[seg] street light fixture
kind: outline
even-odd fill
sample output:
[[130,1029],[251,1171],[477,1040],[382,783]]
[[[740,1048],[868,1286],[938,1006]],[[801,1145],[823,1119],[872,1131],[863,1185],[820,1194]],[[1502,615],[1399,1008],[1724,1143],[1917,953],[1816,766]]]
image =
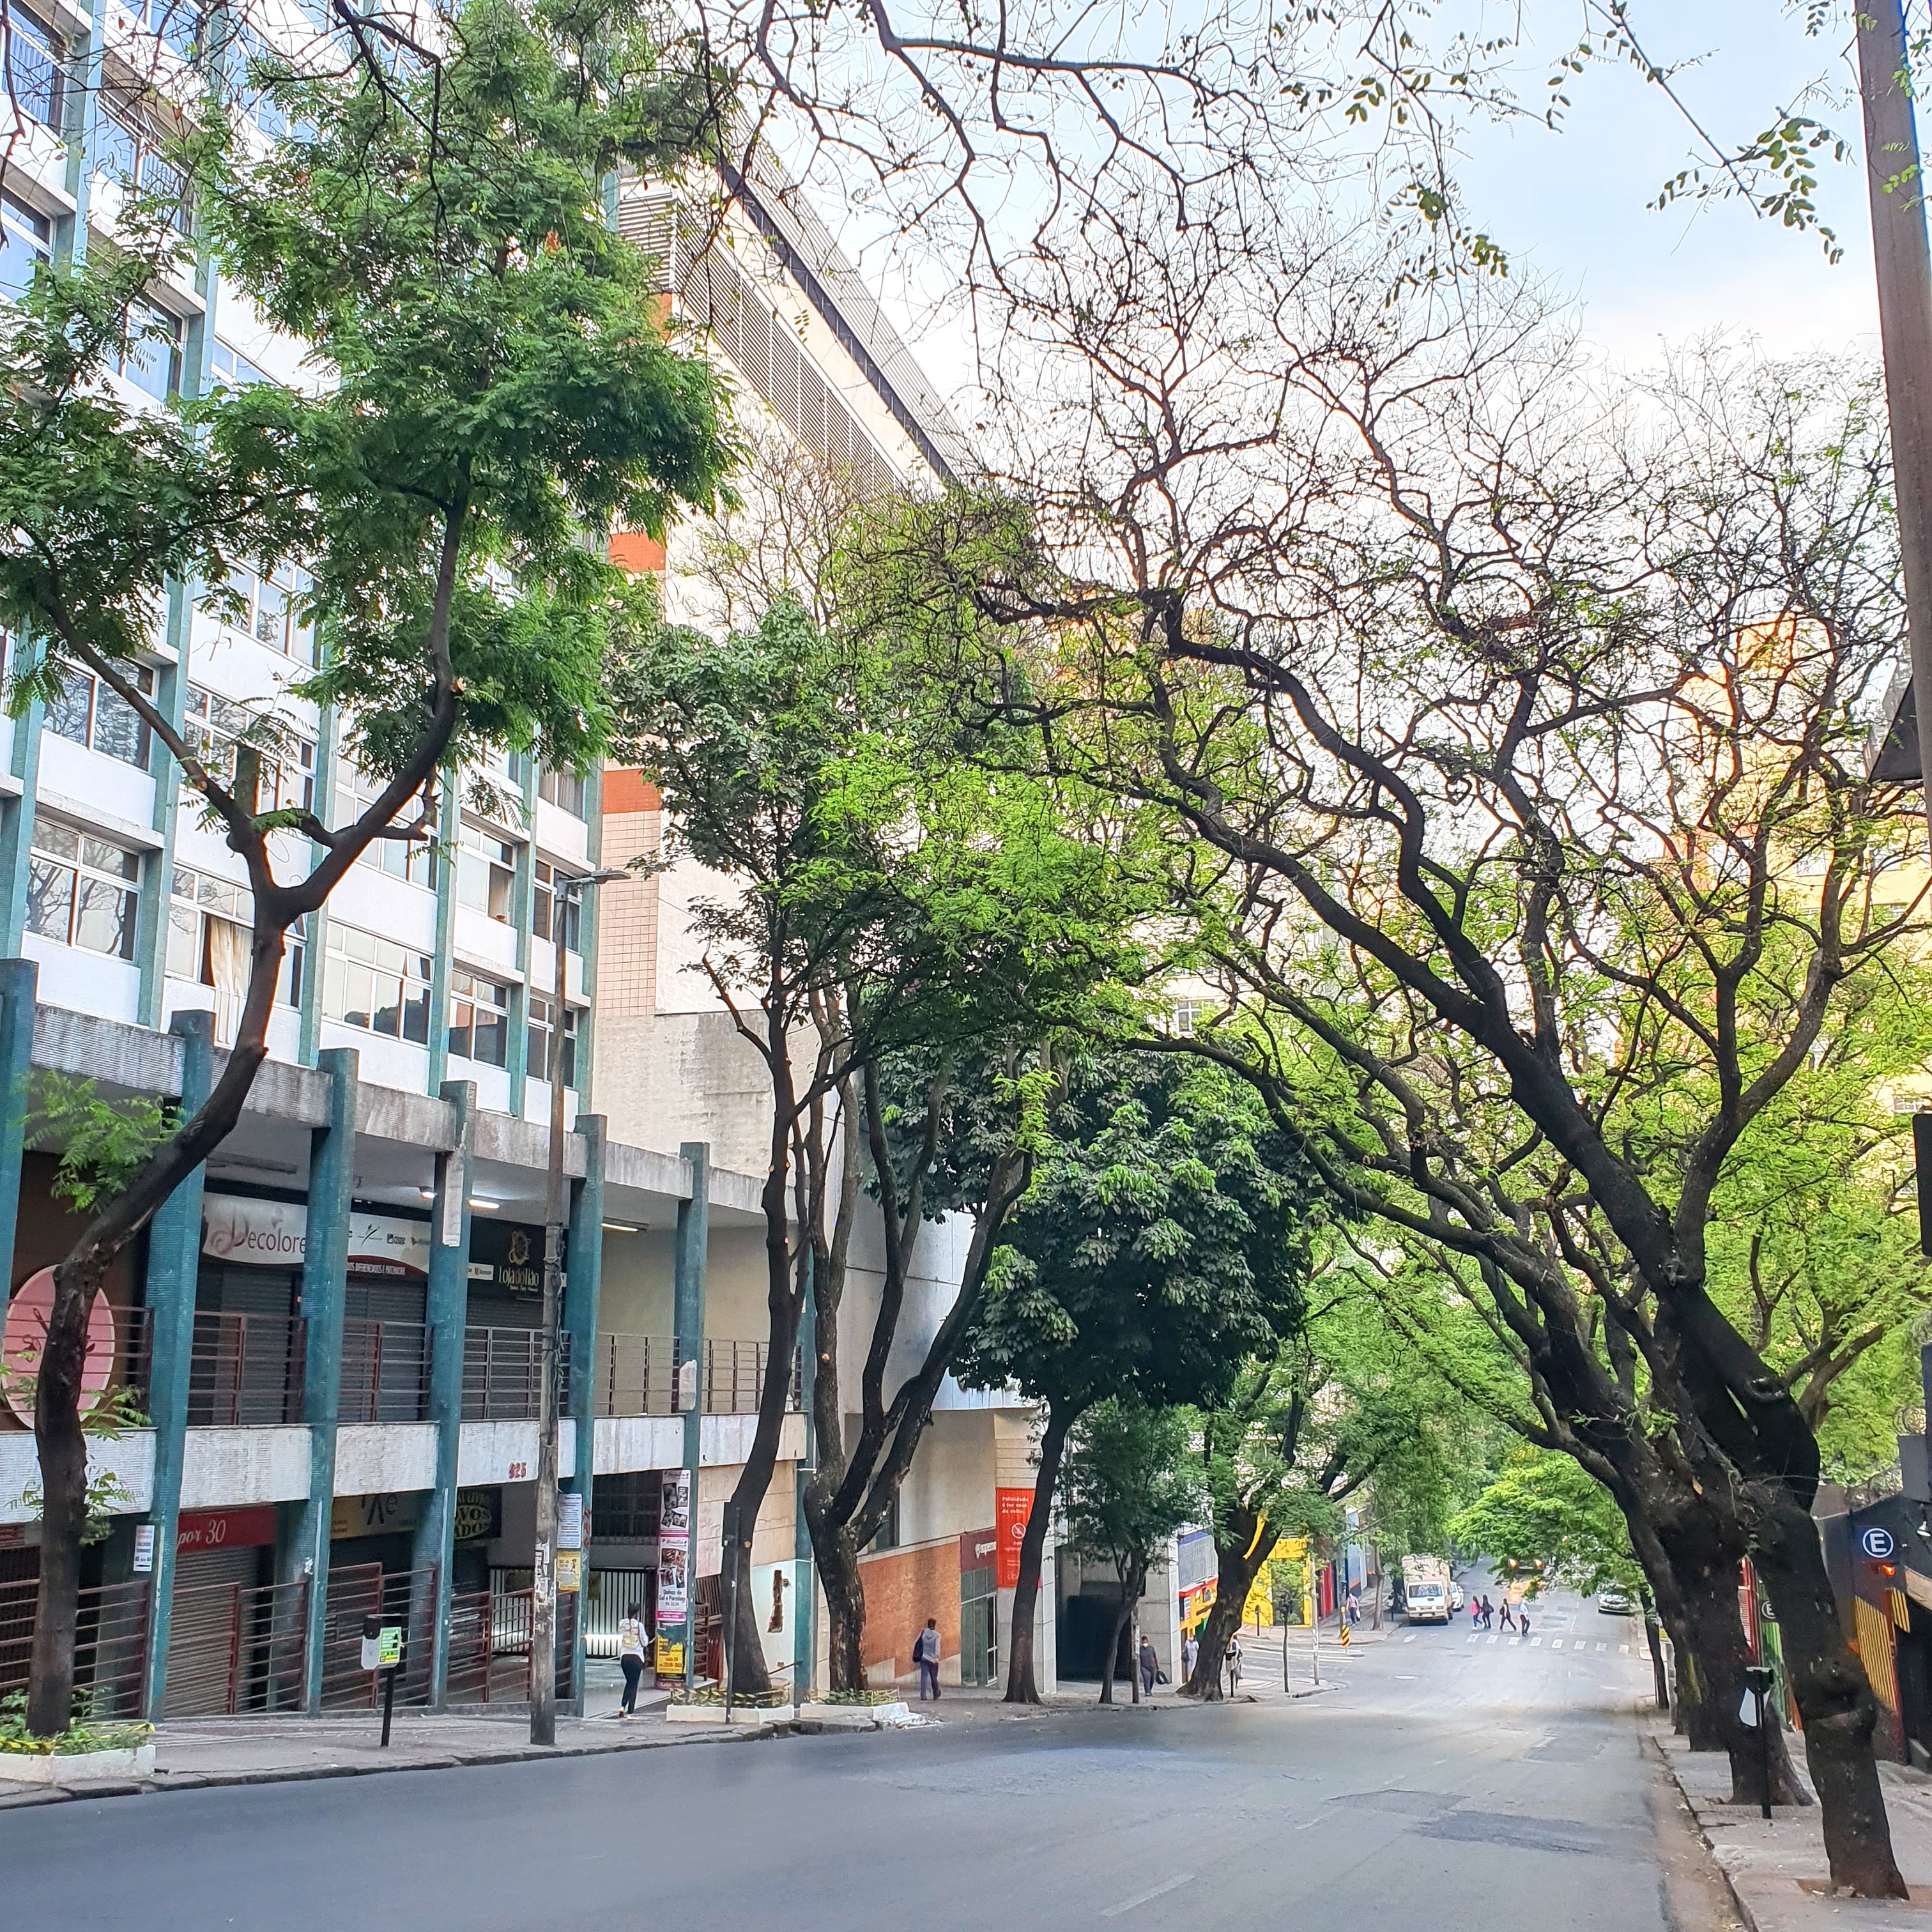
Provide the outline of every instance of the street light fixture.
[[[558,1478],[560,1393],[558,1366],[566,1192],[564,1173],[565,1082],[563,1076],[567,961],[567,902],[585,889],[632,878],[626,870],[609,868],[555,880],[551,917],[555,964],[548,1067],[550,1101],[539,1356],[539,1433],[536,1538],[533,1556],[530,1699],[532,1744],[554,1746],[556,1738],[556,1546],[559,1511]],[[587,1456],[591,1445],[580,1442],[578,1456]]]

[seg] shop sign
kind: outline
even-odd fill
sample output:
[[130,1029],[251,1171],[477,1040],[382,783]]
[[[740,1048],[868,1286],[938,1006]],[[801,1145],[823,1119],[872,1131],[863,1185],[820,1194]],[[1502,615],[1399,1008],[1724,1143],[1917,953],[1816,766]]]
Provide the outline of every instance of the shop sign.
[[1031,1489],[996,1489],[996,1517],[999,1543],[997,1587],[1006,1589],[1016,1587],[1019,1580],[1022,1548],[1034,1496]]
[[542,1292],[544,1230],[540,1227],[479,1220],[472,1222],[467,1273],[470,1282],[492,1284],[507,1294],[539,1297]]
[[[4,1395],[7,1406],[25,1427],[34,1427],[34,1378],[37,1376],[53,1304],[54,1275],[50,1268],[34,1274],[14,1292],[6,1307],[4,1330],[0,1331],[0,1366],[4,1366]],[[81,1413],[85,1416],[112,1381],[118,1346],[114,1312],[103,1292],[97,1292],[90,1303],[82,1374]]]
[[501,1534],[501,1491],[496,1487],[463,1488],[458,1492],[454,1515],[454,1540],[459,1543],[493,1540]]
[[330,1534],[332,1540],[413,1531],[422,1521],[425,1492],[393,1492],[336,1498],[332,1506]]
[[272,1545],[276,1537],[276,1514],[273,1505],[258,1505],[236,1510],[182,1511],[177,1520],[177,1552],[184,1554],[218,1550]]
[[659,1624],[676,1627],[680,1636],[688,1610],[688,1570],[692,1536],[690,1472],[680,1469],[664,1472],[662,1478],[658,1556],[657,1615]]
[[995,1566],[998,1544],[997,1527],[964,1533],[959,1538],[959,1562],[962,1574]]
[[[216,1260],[235,1264],[298,1268],[303,1265],[306,1252],[306,1209],[304,1204],[218,1195],[204,1195],[202,1252]],[[427,1277],[431,1230],[427,1222],[355,1211],[349,1219],[348,1265],[355,1272],[412,1278]]]

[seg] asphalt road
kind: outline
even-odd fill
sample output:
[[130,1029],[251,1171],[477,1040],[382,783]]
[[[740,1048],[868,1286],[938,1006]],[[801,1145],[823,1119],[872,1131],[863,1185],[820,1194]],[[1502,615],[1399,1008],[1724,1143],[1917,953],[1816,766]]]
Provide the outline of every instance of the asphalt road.
[[666,1932],[836,1927],[849,1932],[1252,1932],[1257,1924],[1362,1924],[1416,1932],[1698,1932],[1729,1923],[1688,1829],[1639,1743],[1631,1709],[1649,1682],[1639,1628],[1560,1598],[1538,1615],[1534,1646],[1470,1640],[1466,1619],[1322,1658],[1334,1689],[1297,1701],[1280,1696],[1279,1649],[1251,1642],[1246,1679],[1266,1700],[1204,1710],[1086,1711],[1004,1720],[989,1710],[927,1730],[645,1752],[626,1756],[95,1801],[0,1815],[0,1921],[12,1932],[66,1932],[79,1924],[286,1932],[388,1932],[389,1928],[666,1928]]

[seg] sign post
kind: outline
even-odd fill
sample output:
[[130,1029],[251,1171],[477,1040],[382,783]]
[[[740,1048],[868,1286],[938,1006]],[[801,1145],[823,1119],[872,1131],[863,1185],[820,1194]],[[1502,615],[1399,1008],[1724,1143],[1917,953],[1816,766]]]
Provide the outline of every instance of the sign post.
[[400,1626],[382,1624],[377,1616],[368,1614],[363,1621],[360,1663],[363,1670],[383,1673],[380,1746],[386,1749],[390,1744],[395,1682],[403,1657],[403,1631]]
[[1759,1732],[1762,1768],[1761,1808],[1762,1818],[1768,1822],[1772,1818],[1770,1790],[1772,1756],[1766,1699],[1773,1684],[1773,1672],[1768,1666],[1748,1666],[1742,1672],[1746,1688],[1744,1706],[1739,1715],[1748,1724],[1754,1724]]
[[726,1618],[724,1630],[725,1719],[728,1725],[731,1722],[734,1694],[735,1640],[737,1629],[739,1558],[743,1538],[742,1531],[742,1507],[734,1499],[726,1502],[723,1512],[722,1551],[727,1584]]

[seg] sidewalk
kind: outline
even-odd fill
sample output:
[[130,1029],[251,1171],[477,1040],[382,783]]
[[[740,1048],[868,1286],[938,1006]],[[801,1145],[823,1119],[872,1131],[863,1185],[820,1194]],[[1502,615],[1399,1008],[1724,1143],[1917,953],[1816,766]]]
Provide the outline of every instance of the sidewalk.
[[[1732,1804],[1728,1763],[1721,1754],[1690,1753],[1682,1738],[1662,1726],[1653,1726],[1650,1736],[1691,1810],[1748,1926],[1762,1932],[1932,1932],[1932,1778],[1894,1764],[1880,1765],[1895,1856],[1912,1893],[1910,1903],[1832,1898],[1818,1808],[1776,1808],[1772,1822],[1764,1822],[1757,1808]],[[1802,1745],[1794,1744],[1793,1762],[1803,1776]]]
[[0,1810],[79,1798],[559,1758],[709,1743],[735,1742],[788,1733],[792,1726],[789,1706],[774,1712],[772,1723],[750,1726],[672,1725],[665,1720],[668,1690],[641,1696],[638,1718],[626,1722],[611,1714],[558,1720],[556,1745],[542,1748],[530,1744],[527,1712],[512,1706],[494,1714],[473,1709],[436,1715],[406,1710],[395,1714],[389,1748],[380,1746],[380,1713],[362,1711],[312,1719],[290,1718],[178,1719],[157,1730],[158,1762],[153,1778],[46,1789],[0,1780]]

